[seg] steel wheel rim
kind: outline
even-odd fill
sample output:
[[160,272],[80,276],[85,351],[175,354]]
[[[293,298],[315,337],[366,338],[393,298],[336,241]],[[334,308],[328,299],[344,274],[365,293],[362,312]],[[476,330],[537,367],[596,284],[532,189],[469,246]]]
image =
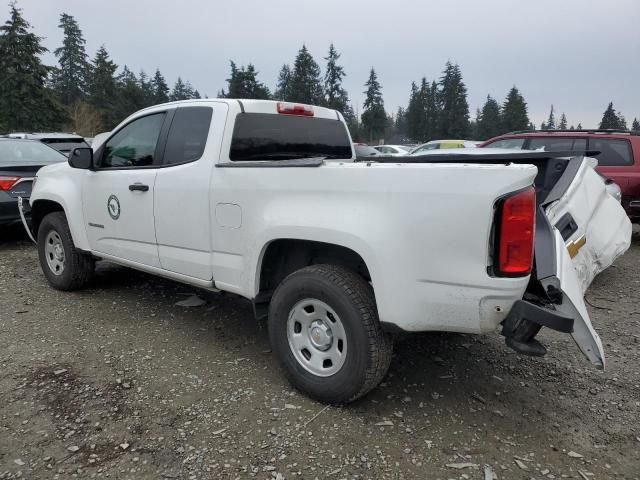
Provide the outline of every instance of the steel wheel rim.
[[287,323],[287,336],[290,349],[297,362],[306,370],[316,376],[327,377],[335,374],[343,367],[347,353],[347,340],[344,325],[335,311],[325,303],[317,299],[308,298],[297,302],[290,311]]
[[54,229],[46,235],[44,250],[47,264],[51,272],[56,275],[62,275],[65,267],[65,254],[63,242],[59,234]]

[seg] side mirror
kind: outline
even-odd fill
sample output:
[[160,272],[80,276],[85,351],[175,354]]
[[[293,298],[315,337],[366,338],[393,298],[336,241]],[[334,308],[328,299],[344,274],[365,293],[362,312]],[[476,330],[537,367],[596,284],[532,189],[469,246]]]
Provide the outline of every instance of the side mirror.
[[82,147],[80,148],[75,148],[68,157],[68,161],[69,165],[73,168],[82,169],[93,169],[93,149],[86,147]]

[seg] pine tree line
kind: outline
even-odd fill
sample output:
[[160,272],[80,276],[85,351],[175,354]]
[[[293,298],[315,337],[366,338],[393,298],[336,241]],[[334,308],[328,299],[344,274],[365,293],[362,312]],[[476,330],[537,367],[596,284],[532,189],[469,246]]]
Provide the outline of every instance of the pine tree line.
[[42,44],[42,38],[34,33],[13,0],[10,4],[10,17],[0,29],[0,131],[72,130],[86,136],[92,136],[101,131],[112,129],[117,123],[133,112],[148,106],[173,100],[200,98],[199,92],[179,77],[171,91],[162,73],[158,69],[151,78],[143,70],[137,75],[125,65],[118,75],[118,66],[111,59],[104,45],[99,48],[93,59],[89,59],[81,29],[73,16],[63,13],[60,18],[59,28],[63,30],[63,44],[53,52],[59,62],[57,67],[45,66],[39,57],[48,51]]
[[[88,136],[111,128],[131,113],[144,107],[169,101],[201,98],[200,92],[179,76],[172,89],[158,68],[151,77],[141,70],[137,75],[125,64],[120,71],[103,44],[91,60],[86,52],[82,31],[73,16],[62,13],[59,25],[63,32],[63,44],[53,52],[59,62],[57,67],[43,65],[40,56],[47,51],[13,0],[10,6],[10,17],[0,29],[0,131],[69,129]],[[480,140],[511,131],[535,129],[528,116],[527,104],[515,85],[501,104],[489,95],[482,108],[478,109],[474,120],[470,119],[467,92],[460,67],[448,61],[440,78],[429,82],[424,76],[419,83],[412,82],[408,105],[398,109],[394,116],[385,111],[381,85],[373,67],[365,84],[365,98],[360,116],[355,112],[343,83],[346,73],[339,61],[340,55],[332,43],[325,59],[324,74],[306,46],[302,45],[293,62],[282,66],[273,92],[260,80],[253,64],[239,66],[231,60],[227,87],[218,93],[218,97],[233,98],[274,99],[324,106],[341,111],[347,121],[354,140],[376,141],[382,138],[419,142],[440,138],[471,138]],[[600,128],[627,129],[626,119],[610,103],[602,118]],[[567,129],[567,116],[563,112],[558,122],[553,104],[547,121],[540,126],[545,129]],[[635,117],[630,128],[640,132],[640,122]]]

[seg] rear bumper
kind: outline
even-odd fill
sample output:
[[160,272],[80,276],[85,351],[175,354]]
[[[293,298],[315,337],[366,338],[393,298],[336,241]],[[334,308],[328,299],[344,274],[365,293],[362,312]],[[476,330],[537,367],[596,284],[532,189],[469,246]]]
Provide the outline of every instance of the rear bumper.
[[20,216],[19,212],[16,198],[12,197],[5,192],[0,192],[0,225],[4,225],[16,223],[20,222]]
[[525,355],[540,356],[546,354],[546,349],[535,337],[543,326],[564,333],[573,333],[574,319],[563,315],[552,308],[538,305],[525,300],[518,300],[514,304],[512,309],[503,323],[502,333],[505,337],[506,344],[517,352]]

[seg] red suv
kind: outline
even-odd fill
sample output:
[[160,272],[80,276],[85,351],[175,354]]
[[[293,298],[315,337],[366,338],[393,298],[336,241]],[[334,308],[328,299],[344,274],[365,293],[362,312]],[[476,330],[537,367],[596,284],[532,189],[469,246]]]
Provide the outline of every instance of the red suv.
[[630,218],[635,223],[640,223],[640,133],[620,130],[538,130],[513,132],[490,139],[483,143],[479,147],[520,149],[531,150],[543,149],[547,151],[574,151],[578,152],[591,151],[600,152],[595,156],[599,164],[597,168],[598,172],[618,184],[622,192],[622,203]]

